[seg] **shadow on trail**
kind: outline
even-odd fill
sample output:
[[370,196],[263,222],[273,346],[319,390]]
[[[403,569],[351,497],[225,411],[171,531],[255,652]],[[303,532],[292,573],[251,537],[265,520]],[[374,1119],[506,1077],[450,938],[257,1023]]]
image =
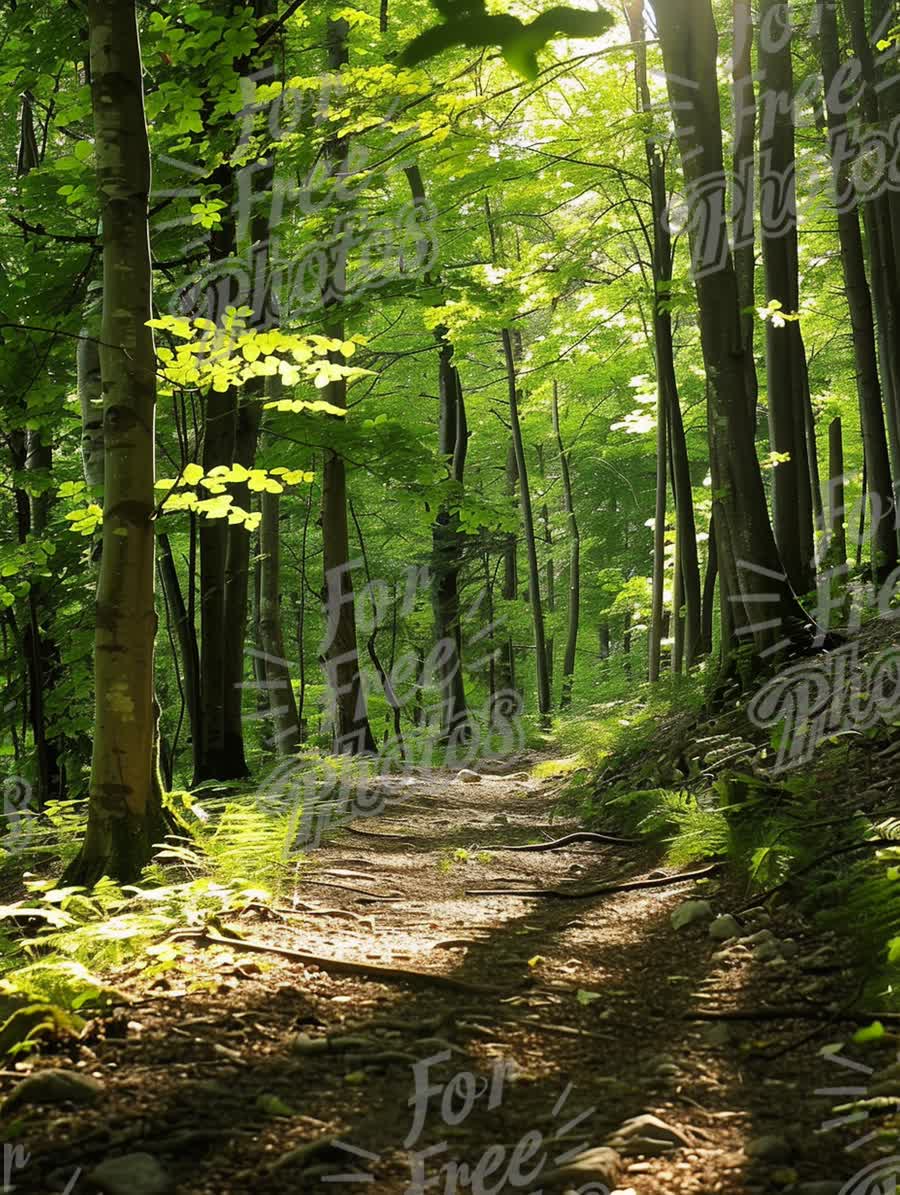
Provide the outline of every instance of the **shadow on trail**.
[[[500,1193],[541,1189],[542,1181],[497,1183],[526,1134],[539,1132],[547,1163],[577,1146],[598,1147],[628,1118],[647,1111],[688,1132],[692,1148],[642,1163],[618,1182],[640,1194],[739,1192],[770,1184],[777,1170],[795,1166],[803,1179],[842,1179],[850,1169],[837,1141],[811,1135],[822,1114],[812,1089],[835,1077],[814,1056],[817,1041],[769,1064],[746,1047],[759,1048],[760,1026],[736,1024],[733,1042],[713,1048],[700,1024],[683,1018],[700,1005],[699,990],[711,974],[712,945],[699,929],[673,933],[668,912],[692,891],[685,886],[569,901],[501,899],[497,915],[504,917],[445,972],[464,982],[503,989],[494,995],[454,993],[424,984],[420,990],[303,970],[274,960],[277,987],[252,972],[262,957],[238,952],[237,965],[249,977],[222,1003],[202,993],[128,1012],[130,1019],[149,1022],[141,1034],[94,1045],[100,1062],[116,1064],[105,1072],[106,1094],[97,1106],[53,1127],[37,1118],[23,1132],[32,1155],[27,1177],[45,1191],[75,1166],[89,1168],[110,1155],[143,1151],[158,1155],[183,1192],[334,1191],[337,1175],[357,1172],[359,1181],[337,1181],[338,1189],[398,1195],[411,1189],[413,1152],[437,1148],[423,1170],[435,1192],[472,1189],[437,1176],[455,1158],[475,1166],[493,1146],[506,1149],[482,1190]],[[447,1124],[435,1093],[420,1135],[410,1141],[415,1090],[413,1065],[447,1052],[452,1058],[430,1066],[427,1077],[438,1089],[467,1071],[489,1082],[496,1063],[514,1063],[493,1109],[483,1094],[460,1119],[468,1080],[458,1080]],[[750,1139],[781,1132],[796,1123],[802,1148],[783,1162],[749,1163],[740,1148]],[[759,967],[737,985],[717,978],[736,1010],[760,1008],[771,1000],[770,976]],[[372,1037],[383,1060],[369,1069],[364,1048],[297,1052],[297,1034]],[[241,924],[248,936],[306,950],[302,918],[276,928],[255,918]],[[289,1156],[303,1146],[334,1136],[361,1153],[320,1149]],[[413,921],[433,907],[427,890],[401,907]],[[799,1023],[762,1028],[782,1041],[814,1027]],[[585,1109],[589,1114],[554,1141],[553,1135]],[[432,842],[431,852],[454,845],[457,834]],[[458,895],[460,913],[472,912],[474,898]],[[572,1091],[557,1114],[553,1112],[569,1083]],[[461,933],[435,921],[427,928]],[[396,918],[402,909],[392,905],[383,916]],[[362,839],[340,841],[354,852]]]

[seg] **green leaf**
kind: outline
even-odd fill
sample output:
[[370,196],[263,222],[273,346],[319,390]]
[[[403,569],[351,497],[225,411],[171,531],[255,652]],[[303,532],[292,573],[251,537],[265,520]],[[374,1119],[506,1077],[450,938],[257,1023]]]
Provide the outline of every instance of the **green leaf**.
[[874,1021],[870,1025],[862,1027],[855,1032],[853,1036],[853,1041],[860,1044],[881,1039],[885,1036],[885,1029],[883,1024],[879,1021]]

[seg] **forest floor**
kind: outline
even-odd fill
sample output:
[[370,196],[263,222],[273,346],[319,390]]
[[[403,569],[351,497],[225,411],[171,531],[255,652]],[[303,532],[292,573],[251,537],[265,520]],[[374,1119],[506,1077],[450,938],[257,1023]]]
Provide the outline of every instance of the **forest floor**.
[[[31,1158],[11,1175],[15,1191],[93,1190],[93,1168],[116,1156],[129,1156],[131,1180],[106,1179],[108,1191],[242,1192],[440,1192],[632,1191],[640,1195],[790,1191],[819,1193],[881,1189],[847,1182],[875,1156],[853,1146],[862,1131],[857,1123],[822,1131],[845,1087],[864,1089],[872,1067],[894,1059],[893,1035],[866,1052],[850,1040],[859,1021],[841,1019],[858,986],[841,964],[839,940],[814,930],[785,904],[768,927],[799,946],[791,959],[758,961],[751,944],[721,949],[703,921],[676,931],[669,917],[688,897],[709,900],[717,913],[738,912],[747,894],[723,874],[681,881],[646,844],[577,844],[555,851],[505,852],[502,848],[562,836],[579,828],[573,819],[551,819],[557,782],[531,778],[525,757],[510,762],[506,774],[464,779],[442,772],[393,778],[383,814],[354,822],[312,855],[296,878],[293,905],[248,908],[220,931],[243,934],[242,945],[186,939],[180,966],[149,983],[135,966],[110,977],[134,1002],[93,1023],[83,1039],[35,1065],[76,1068],[100,1083],[90,1103],[24,1109],[20,1138]],[[484,894],[487,889],[585,888],[672,873],[664,884],[570,899]],[[344,974],[269,952],[280,949],[422,974]],[[621,1146],[617,1156],[604,1149],[631,1117],[658,1117]],[[149,1154],[162,1166],[141,1176],[134,1154]],[[5,1071],[0,1091],[11,1091],[22,1073]]]

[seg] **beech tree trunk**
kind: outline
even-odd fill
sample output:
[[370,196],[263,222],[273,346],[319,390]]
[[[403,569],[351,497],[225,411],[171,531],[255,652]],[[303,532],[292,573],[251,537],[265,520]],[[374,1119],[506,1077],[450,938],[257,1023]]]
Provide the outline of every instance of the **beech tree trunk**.
[[[900,212],[897,195],[888,187],[863,202],[862,208],[866,231],[874,304],[878,327],[878,343],[884,401],[890,438],[891,460],[895,487],[900,479],[900,277],[897,272],[900,261]],[[890,88],[882,88],[879,95],[871,33],[872,25],[868,20],[864,0],[843,0],[855,60],[862,79],[862,88],[857,77],[847,86],[859,94],[858,115],[868,130],[877,130],[890,99]],[[856,147],[846,144],[845,153],[852,161]],[[884,5],[878,5],[875,13],[881,13]]]
[[[366,698],[362,680],[356,629],[354,587],[349,548],[346,468],[344,460],[336,450],[326,449],[323,473],[322,516],[323,558],[327,630],[324,663],[327,680],[334,698],[334,736],[336,753],[352,754],[376,751],[368,719]],[[347,283],[341,261],[333,261],[325,285],[324,301],[327,313],[326,335],[344,339],[344,326],[338,314]],[[328,69],[336,72],[349,61],[347,40],[349,27],[344,19],[327,21]],[[331,173],[338,173],[346,159],[348,148],[346,140],[332,139],[325,148]],[[330,382],[324,393],[325,399],[337,408],[346,409],[346,383],[343,379]]]
[[[760,0],[759,71],[766,84],[759,97],[760,124],[759,128],[761,233],[767,302],[779,302],[781,311],[796,316],[799,308],[798,256],[793,108],[794,91],[789,6],[782,0]],[[766,320],[767,387],[770,449],[789,458],[774,467],[772,507],[775,539],[792,587],[799,593],[809,592],[815,583],[812,496],[805,410],[809,397],[806,357],[798,318],[782,321],[772,317]]]
[[[437,668],[441,699],[441,736],[449,742],[468,740],[471,735],[471,725],[465,691],[459,591],[459,575],[464,539],[459,527],[459,516],[446,501],[438,513],[432,528],[432,600],[438,649]],[[454,363],[454,353],[446,327],[439,326],[434,330],[438,348],[439,451],[448,466],[448,480],[458,491],[462,490],[468,443],[468,430],[464,397],[459,373]],[[427,199],[419,167],[414,164],[405,170],[415,205],[425,205]],[[426,279],[429,285],[441,286],[441,277],[432,275]]]
[[733,0],[732,100],[734,116],[733,179],[731,217],[734,252],[734,263],[740,307],[741,338],[744,355],[746,393],[751,406],[751,414],[755,428],[758,384],[754,353],[755,313],[755,171],[756,101],[753,74],[753,16],[749,0]]
[[547,666],[546,642],[540,584],[540,572],[536,544],[534,523],[524,446],[518,412],[518,390],[512,333],[504,328],[501,334],[508,378],[510,420],[516,461],[523,532],[528,563],[530,602],[534,631],[536,663],[536,681],[539,713],[543,719],[549,717],[551,705],[550,687]]
[[103,234],[104,289],[100,359],[102,380],[105,472],[103,543],[97,599],[95,651],[95,719],[87,832],[81,851],[67,874],[67,882],[91,883],[105,873],[123,882],[137,879],[164,827],[156,749],[153,663],[156,616],[154,598],[155,349],[150,328],[152,279],[147,218],[151,175],[136,8],[132,0],[88,0],[91,82]]
[[281,580],[280,495],[264,492],[259,496],[262,515],[260,527],[260,557],[259,631],[264,654],[265,682],[273,728],[273,744],[278,754],[288,756],[296,752],[300,743],[298,711],[286,655],[282,621]]
[[[565,709],[570,705],[574,679],[580,618],[580,564],[581,542],[579,528],[575,510],[568,451],[564,443],[560,426],[558,388],[554,380],[552,402],[552,421],[559,454],[569,546],[568,608],[567,613],[567,633],[564,659],[560,708]],[[604,628],[606,633],[605,646],[607,657],[609,652],[609,627],[604,623],[601,629],[601,645]]]
[[726,191],[717,74],[718,39],[710,0],[672,0],[657,7],[656,15],[685,178],[703,354],[707,378],[707,408],[710,462],[719,566],[736,631],[760,654],[778,651],[784,641],[784,620],[803,622],[803,615],[782,564],[771,527],[758,459],[751,449],[755,438],[742,337],[737,281],[729,244],[725,204]]
[[196,759],[196,746],[200,738],[202,723],[200,680],[200,659],[196,631],[186,606],[169,537],[161,534],[157,538],[159,575],[169,609],[171,621],[180,655],[185,697],[194,754]]
[[[677,381],[671,312],[670,307],[673,261],[671,237],[666,216],[667,190],[664,161],[654,136],[650,134],[644,139],[653,214],[653,238],[650,246],[654,287],[653,329],[658,391],[658,419],[663,419],[666,427],[657,431],[658,474],[657,513],[665,508],[666,457],[669,461],[676,518],[675,579],[681,597],[675,609],[677,650],[673,652],[673,668],[691,667],[700,652],[701,588],[691,476]],[[645,35],[644,0],[631,0],[628,11],[631,37],[636,46],[635,57],[638,100],[643,113],[649,117],[653,111],[648,79]],[[651,680],[659,677],[659,646],[654,647],[655,634],[651,635]],[[663,565],[664,534],[659,567]],[[662,613],[660,592],[660,623]]]
[[[860,418],[868,480],[873,571],[878,582],[883,581],[897,564],[897,541],[892,511],[894,494],[878,367],[878,352],[871,292],[866,274],[863,241],[859,223],[858,200],[845,150],[849,149],[850,131],[846,115],[846,96],[837,96],[835,83],[840,67],[837,21],[835,10],[824,4],[820,19],[820,41],[828,127],[836,194],[838,230],[845,288],[850,317]],[[841,562],[847,560],[845,546],[838,556]],[[835,484],[833,469],[830,480]]]
[[841,417],[836,417],[829,423],[829,510],[830,540],[828,552],[829,563],[839,568],[847,562],[847,544],[845,526],[845,508],[844,464],[842,429]]

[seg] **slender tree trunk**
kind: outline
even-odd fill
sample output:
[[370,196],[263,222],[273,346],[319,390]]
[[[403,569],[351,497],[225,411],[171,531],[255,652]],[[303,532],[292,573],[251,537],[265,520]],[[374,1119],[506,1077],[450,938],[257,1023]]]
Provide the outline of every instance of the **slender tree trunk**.
[[298,711],[286,655],[282,623],[281,578],[280,495],[264,492],[259,496],[262,515],[260,527],[260,576],[259,629],[264,656],[265,678],[273,729],[273,744],[278,754],[288,756],[296,752],[300,744]]
[[605,662],[609,660],[611,653],[611,647],[610,628],[608,622],[602,622],[598,628],[599,646],[599,657],[601,662]]
[[716,544],[715,522],[714,518],[710,520],[708,538],[708,552],[702,599],[702,611],[701,638],[703,654],[708,656],[713,652],[713,635],[715,604],[716,583],[718,572],[718,558]]
[[[547,612],[552,617],[556,613],[555,572],[553,550],[553,540],[548,503],[544,500],[541,507],[540,516],[546,553],[544,563]],[[547,636],[547,668],[552,697],[554,670],[554,636],[552,631]],[[547,487],[547,480],[544,459],[543,446],[539,443],[536,447],[539,474],[544,492]]]
[[[658,391],[658,416],[664,419],[666,427],[657,431],[657,452],[662,446],[671,462],[672,485],[676,516],[676,545],[675,576],[681,578],[684,613],[682,621],[682,602],[675,608],[677,649],[672,658],[690,669],[699,651],[701,612],[701,589],[691,475],[677,381],[670,303],[672,278],[673,252],[667,216],[667,190],[664,161],[653,134],[644,138],[653,213],[653,242],[651,248],[654,289],[653,329]],[[645,36],[644,0],[630,0],[628,14],[632,40],[636,47],[635,56],[638,102],[643,113],[649,117],[653,111],[648,79]],[[653,646],[654,635],[651,631],[651,672],[659,673],[659,645]],[[658,480],[665,486],[665,457],[660,465],[658,457]],[[657,509],[665,507],[665,492],[657,493]]]
[[101,366],[103,389],[105,478],[102,556],[98,589],[95,655],[95,720],[87,832],[81,850],[66,879],[90,883],[105,874],[130,882],[139,875],[164,827],[158,768],[153,663],[156,616],[154,598],[155,349],[150,328],[152,279],[147,216],[150,185],[150,156],[144,111],[142,72],[136,10],[133,0],[89,0],[90,53],[95,140],[103,230],[104,279]]
[[[575,671],[580,615],[580,564],[581,544],[579,527],[575,511],[568,452],[562,437],[559,414],[558,387],[554,380],[552,402],[552,414],[553,428],[559,453],[564,503],[569,541],[569,560],[567,634],[564,660],[560,708],[565,709],[570,705]],[[608,626],[606,626],[606,651],[608,656]]]
[[[368,719],[357,644],[354,588],[349,552],[346,468],[343,458],[334,450],[326,450],[323,475],[322,516],[323,556],[327,626],[324,662],[327,679],[335,700],[334,734],[336,752],[349,754],[376,751]],[[324,287],[328,336],[344,339],[344,329],[339,312],[345,289],[344,263],[333,261]],[[349,61],[348,44],[349,26],[344,19],[327,21],[328,68],[335,72]],[[326,146],[325,154],[332,176],[340,171],[348,153],[347,141],[332,138]],[[346,381],[337,380],[329,383],[324,396],[335,407],[346,409]]]
[[96,493],[102,490],[104,477],[103,448],[103,421],[102,388],[99,347],[96,336],[96,329],[85,325],[82,331],[77,350],[77,376],[82,428],[81,449],[84,478],[89,490]]
[[[226,777],[236,779],[249,775],[244,748],[243,723],[243,703],[250,574],[250,536],[243,526],[228,526],[226,530],[224,607],[225,635],[223,647],[225,676],[223,711],[223,760]],[[260,422],[260,385],[249,384],[239,402],[236,413],[235,441],[233,454],[234,462],[250,469],[255,463]],[[231,486],[235,503],[244,509],[250,504],[250,492],[245,483]]]
[[832,565],[839,568],[845,565],[847,557],[847,546],[845,526],[845,513],[844,463],[842,429],[841,417],[836,417],[829,423],[829,508],[830,542],[828,552],[828,559]]
[[[435,520],[432,530],[432,602],[438,651],[438,674],[441,696],[441,735],[449,742],[465,740],[471,738],[471,724],[466,700],[463,667],[459,574],[464,541],[459,525],[459,518],[449,502],[444,502]],[[447,328],[439,325],[435,330],[438,353],[438,381],[439,405],[438,448],[448,467],[448,480],[458,491],[462,489],[468,444],[468,430],[464,397],[461,382]],[[426,195],[419,167],[414,164],[405,170],[415,206],[425,207]],[[430,285],[442,287],[440,275],[429,275],[427,281]],[[427,245],[421,252],[427,254]]]
[[[515,600],[518,595],[517,554],[517,534],[511,531],[506,538],[504,549],[504,568],[502,594],[503,600]],[[517,496],[519,480],[514,443],[511,437],[507,449],[505,472],[505,489],[513,504],[517,506]]]
[[189,618],[170,541],[168,535],[159,535],[157,539],[158,551],[158,566],[161,582],[166,598],[181,659],[181,671],[184,682],[185,699],[194,750],[200,735],[201,720],[200,685],[200,659],[195,627]]
[[524,447],[518,411],[518,388],[512,335],[508,329],[503,329],[501,334],[506,364],[508,382],[510,419],[519,483],[522,524],[528,562],[530,601],[534,631],[536,662],[536,681],[539,713],[543,719],[549,717],[551,705],[549,678],[547,671],[546,643],[540,585],[540,574],[530,493]]
[[[884,401],[891,444],[891,456],[895,488],[900,480],[900,272],[900,209],[897,194],[888,186],[862,204],[867,236],[874,303],[878,326],[878,340]],[[852,90],[859,95],[858,114],[867,129],[876,130],[882,122],[881,117],[896,100],[890,97],[890,87],[880,87],[875,66],[871,26],[868,20],[864,0],[844,0],[844,8],[851,37],[855,61],[862,79],[862,88],[854,75]],[[844,131],[838,133],[843,157],[852,161],[859,149],[850,143],[848,133]],[[878,3],[872,10],[875,17],[884,11],[884,6]],[[874,493],[875,479],[872,475],[870,487]]]
[[656,442],[656,489],[654,523],[651,613],[649,632],[649,653],[648,676],[651,683],[659,681],[663,630],[664,594],[665,586],[665,542],[667,501],[667,466],[668,456],[667,439],[668,421],[665,383],[658,377],[657,385]]
[[755,439],[742,338],[737,282],[728,240],[725,210],[725,181],[717,74],[717,35],[710,0],[671,0],[655,10],[685,175],[703,355],[706,370],[710,460],[719,566],[737,630],[760,653],[779,650],[784,641],[783,624],[789,619],[803,625],[803,615],[785,574],[772,531],[758,459],[750,448]]
[[[777,301],[784,312],[796,316],[799,308],[798,257],[793,110],[792,103],[794,92],[790,34],[787,27],[789,8],[782,0],[761,0],[758,63],[767,88],[760,94],[760,183],[761,235],[768,302]],[[771,450],[789,458],[774,468],[772,507],[775,539],[792,587],[800,594],[812,590],[814,583],[814,544],[811,485],[805,409],[809,399],[806,358],[799,320],[766,320],[767,388]]]
[[[230,779],[226,762],[225,736],[226,668],[226,570],[228,530],[225,520],[204,519],[199,524],[201,655],[201,688],[203,708],[201,745],[195,768],[195,783],[213,779]],[[232,463],[236,414],[236,395],[230,390],[223,394],[211,391],[205,401],[202,465],[207,473],[215,466]]]
[[[37,804],[40,809],[51,799],[60,799],[64,794],[64,781],[57,742],[47,735],[45,701],[58,661],[58,651],[40,623],[48,614],[44,588],[36,578],[30,584],[27,600],[28,620],[22,639],[29,687],[28,706],[32,729],[37,779]],[[33,97],[27,90],[22,97],[19,150],[16,170],[17,178],[25,177],[40,164],[41,156],[35,131]],[[22,508],[19,530],[22,543],[30,534],[40,538],[46,533],[51,492],[34,488],[29,497],[16,491],[16,501]],[[50,445],[44,443],[40,430],[31,428],[18,438],[23,459],[13,467],[32,474],[49,474],[52,467],[52,451]]]
[[750,0],[733,0],[732,100],[734,116],[733,179],[731,217],[734,252],[734,263],[740,310],[741,339],[744,355],[746,395],[751,407],[751,421],[755,428],[758,384],[754,353],[755,313],[755,171],[756,99],[754,85],[752,56],[753,42],[753,18]]
[[[877,581],[883,581],[897,564],[897,539],[893,524],[892,510],[894,495],[878,368],[878,354],[871,293],[867,278],[856,191],[848,166],[846,153],[850,132],[843,104],[835,91],[840,62],[836,12],[824,4],[820,19],[820,41],[830,146],[836,190],[837,217],[843,274],[851,325],[860,419],[869,486],[869,498],[871,509],[872,566]],[[847,558],[845,544],[838,553],[841,563]],[[835,473],[831,470],[831,481],[835,485]]]

